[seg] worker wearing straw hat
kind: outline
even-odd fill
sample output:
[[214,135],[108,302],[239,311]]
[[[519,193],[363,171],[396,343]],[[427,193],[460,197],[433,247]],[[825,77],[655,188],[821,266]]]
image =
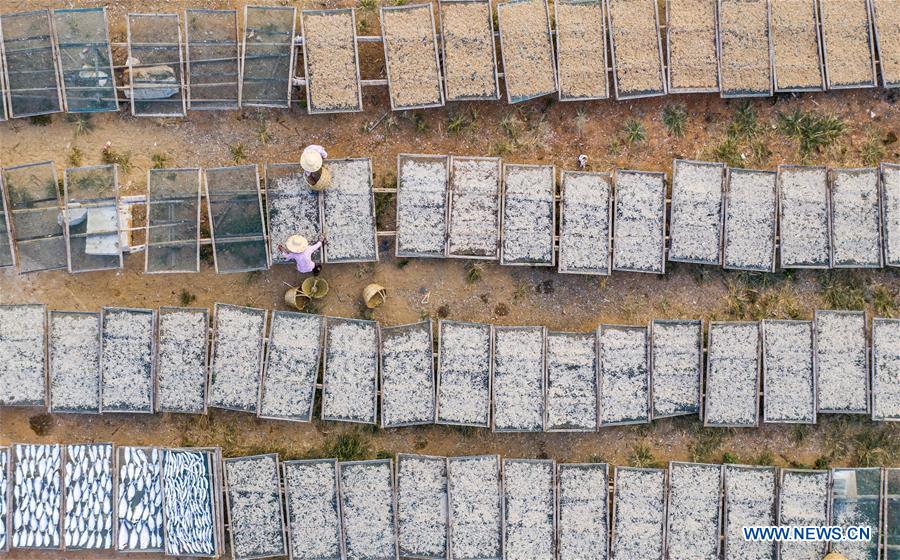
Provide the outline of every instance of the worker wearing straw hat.
[[301,155],[300,162],[308,186],[313,190],[320,191],[325,189],[329,186],[331,179],[331,175],[329,171],[323,164],[323,160],[327,157],[327,153],[322,146],[316,145],[310,145],[305,148]]
[[292,235],[286,241],[284,245],[277,245],[282,257],[288,260],[293,260],[299,273],[307,273],[311,272],[315,275],[318,275],[321,269],[321,264],[316,263],[312,260],[312,256],[325,242],[325,237],[321,235],[317,243],[310,245],[307,239],[301,235]]

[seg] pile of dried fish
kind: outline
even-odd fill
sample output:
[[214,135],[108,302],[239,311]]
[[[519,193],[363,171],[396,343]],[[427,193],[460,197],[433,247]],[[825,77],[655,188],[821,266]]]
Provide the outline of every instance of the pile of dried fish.
[[163,485],[165,496],[165,550],[167,555],[192,555],[215,556],[217,551],[216,540],[217,535],[211,458],[208,451],[166,450],[163,472]]
[[155,448],[123,447],[118,450],[118,463],[117,518],[117,551],[161,551],[163,547],[162,528],[163,519],[162,506],[162,494],[160,484],[161,463],[159,450]]
[[61,450],[60,445],[41,445],[17,444],[14,449],[15,459],[13,498],[13,519],[12,546],[18,548],[60,548],[61,482],[60,478]]

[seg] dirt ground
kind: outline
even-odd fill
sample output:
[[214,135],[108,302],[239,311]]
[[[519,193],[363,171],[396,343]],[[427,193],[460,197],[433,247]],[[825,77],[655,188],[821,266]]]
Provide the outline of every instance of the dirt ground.
[[[137,119],[124,112],[94,116],[85,132],[63,115],[55,115],[49,125],[37,126],[26,119],[0,123],[0,164],[7,166],[54,159],[61,174],[75,147],[82,152],[81,165],[99,164],[104,143],[129,158],[130,170],[120,173],[123,194],[143,194],[154,154],[163,154],[169,167],[234,165],[234,152],[243,151],[247,162],[295,162],[306,143],[323,144],[331,157],[371,157],[377,186],[394,186],[397,153],[502,155],[507,162],[546,163],[573,170],[578,154],[587,154],[592,169],[631,168],[671,172],[672,158],[713,159],[740,103],[723,101],[715,95],[689,95],[621,102],[558,103],[546,98],[512,107],[502,102],[454,104],[446,108],[390,114],[386,88],[366,88],[363,114],[309,116],[299,104],[288,110],[191,113],[180,119]],[[544,325],[555,331],[587,331],[602,323],[644,324],[651,319],[699,318],[714,319],[811,318],[813,310],[845,301],[887,314],[897,309],[900,280],[894,271],[752,275],[725,272],[717,268],[667,263],[667,274],[660,276],[616,272],[608,278],[561,275],[549,270],[483,264],[479,280],[470,283],[465,260],[394,260],[391,238],[381,240],[381,262],[370,265],[329,265],[322,273],[332,287],[319,312],[342,317],[363,317],[360,293],[373,280],[387,287],[389,300],[372,315],[387,326],[433,317],[514,325]],[[896,426],[879,426],[864,418],[821,415],[817,426],[799,428],[785,425],[736,430],[702,430],[696,418],[660,420],[648,426],[605,428],[593,434],[502,434],[437,426],[376,430],[320,421],[304,424],[256,419],[244,414],[213,410],[207,417],[165,414],[153,415],[55,416],[39,436],[29,423],[41,410],[0,409],[0,443],[111,441],[119,445],[222,446],[227,456],[279,451],[284,459],[321,454],[340,432],[359,432],[369,455],[403,452],[442,455],[496,453],[510,457],[547,457],[562,461],[602,460],[621,465],[677,460],[736,461],[796,465],[898,464]],[[96,310],[103,306],[152,307],[178,305],[183,290],[197,297],[192,306],[210,306],[218,302],[284,310],[283,293],[299,276],[286,265],[264,273],[216,275],[205,260],[199,275],[143,275],[143,254],[127,256],[125,270],[74,275],[59,271],[20,276],[10,270],[0,272],[0,303],[46,303],[51,309]],[[800,162],[797,142],[775,131],[776,114],[797,109],[842,118],[849,127],[837,143],[806,161],[838,167],[862,166],[862,146],[874,138],[882,143],[885,160],[900,161],[898,91],[868,90],[777,97],[752,102],[763,128],[754,141],[740,142],[740,160],[748,167],[772,169],[778,164]],[[175,11],[185,7],[228,7],[233,2],[201,0],[111,1],[110,19],[120,41],[125,12]],[[663,107],[683,102],[688,115],[684,137],[671,137],[660,118]],[[100,1],[3,0],[3,10],[102,5]],[[628,119],[638,119],[646,129],[646,141],[631,144],[624,140],[622,128]],[[392,230],[391,202],[383,204],[379,229]],[[377,14],[360,10],[368,24],[368,34],[378,34]],[[362,61],[375,59],[381,46],[375,43],[360,50]],[[362,77],[378,78],[382,70],[366,62]],[[10,558],[52,558],[59,554],[19,553]],[[347,3],[314,2],[303,7],[338,7]]]

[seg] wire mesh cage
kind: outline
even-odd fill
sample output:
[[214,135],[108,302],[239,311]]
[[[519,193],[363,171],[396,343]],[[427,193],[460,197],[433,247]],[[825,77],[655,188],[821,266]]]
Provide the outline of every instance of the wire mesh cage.
[[10,216],[10,227],[15,248],[15,255],[19,272],[23,273],[67,268],[66,241],[61,216],[58,185],[55,164],[50,161],[13,167],[3,168],[0,185]]
[[14,118],[35,116],[63,111],[63,102],[57,70],[50,15],[48,9],[35,11],[3,14],[0,18],[2,25],[2,45],[3,67],[9,99],[9,116]]
[[244,6],[244,33],[242,41],[243,48],[240,69],[241,84],[240,93],[241,105],[249,107],[268,107],[289,108],[290,103],[295,57],[294,39],[296,9],[292,7],[270,6]]
[[87,167],[65,169],[63,189],[65,209],[64,214],[69,272],[87,272],[122,268],[123,262],[120,221],[118,203],[118,166],[113,164]]
[[158,314],[158,325],[156,349],[157,375],[156,405],[158,411],[202,414],[206,413],[208,386],[209,310],[205,308],[161,307]]
[[48,334],[48,357],[50,413],[89,413],[100,414],[100,389],[101,379],[100,368],[101,338],[100,313],[50,311]]
[[656,0],[604,0],[609,23],[610,47],[612,58],[613,84],[617,100],[666,95],[666,81],[663,68],[662,41],[659,22],[658,6]]
[[18,305],[0,305],[0,354],[3,358],[0,362],[0,406],[34,406],[47,407],[46,361],[46,309],[45,305],[27,304]]
[[[275,164],[267,163],[265,169],[265,182],[266,220],[270,246],[270,258],[272,263],[286,263],[291,262],[283,256],[280,247],[293,235],[301,235],[311,242],[319,238],[322,231],[323,196],[321,192],[310,189],[305,177],[305,173],[300,165],[291,163]],[[318,250],[311,255],[315,262],[322,262],[323,250]]]
[[561,196],[557,270],[559,273],[609,275],[611,268],[612,224],[613,197],[612,192],[612,176],[606,173],[578,172],[565,170],[561,172],[560,184]]
[[238,39],[237,10],[210,10],[190,9],[185,11],[185,58],[187,101],[187,108],[194,110],[220,110],[237,109],[240,104],[240,61]]
[[119,110],[117,91],[112,62],[112,55],[108,32],[108,19],[105,7],[93,8],[53,10],[52,17],[54,36],[58,58],[64,104],[68,113],[89,113]]
[[239,166],[205,169],[205,188],[213,247],[214,264],[217,273],[231,273],[264,270],[269,267],[269,253],[265,235],[262,199],[259,187],[258,167],[254,164]]
[[440,258],[445,256],[448,223],[449,183],[449,156],[440,155],[399,154],[397,161],[397,187],[395,256],[400,257]]
[[380,418],[382,428],[428,424],[435,422],[435,386],[432,323],[430,320],[407,325],[381,328],[380,375],[381,405]]
[[546,0],[511,0],[497,5],[497,17],[506,92],[508,103],[516,103],[554,93],[559,90],[557,78],[549,10]]
[[609,77],[608,73],[606,20],[604,16],[602,0],[561,0],[554,3],[554,19],[556,26],[556,61],[559,86],[559,100],[566,101],[601,99],[609,99]]
[[148,189],[146,209],[145,252],[145,273],[187,273],[199,271],[200,257],[200,217],[201,169],[152,169],[148,171]]
[[312,420],[315,392],[324,342],[326,319],[318,315],[281,311],[273,311],[260,394],[259,417],[308,422]]
[[306,81],[307,109],[310,114],[350,112],[362,111],[362,89],[360,77],[355,8],[330,10],[301,10],[301,29],[303,36],[303,52]]
[[132,114],[136,116],[159,117],[184,116],[186,111],[182,42],[180,19],[177,14],[127,14],[128,51],[128,84],[127,94],[130,98]]
[[491,4],[489,0],[438,0],[438,13],[441,36],[441,52],[443,64],[445,95],[447,101],[478,100],[497,100],[500,96],[494,28]]

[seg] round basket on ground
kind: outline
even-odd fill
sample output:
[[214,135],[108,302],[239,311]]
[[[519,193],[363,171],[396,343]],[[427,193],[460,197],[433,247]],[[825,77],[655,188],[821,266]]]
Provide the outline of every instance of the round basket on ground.
[[284,293],[284,300],[287,305],[299,311],[303,311],[308,303],[310,302],[311,298],[302,292],[300,288],[296,287],[291,287]]
[[386,301],[386,291],[384,287],[377,283],[373,283],[366,286],[363,291],[363,299],[367,307],[371,309],[379,306]]
[[329,288],[327,281],[322,278],[314,277],[308,277],[302,282],[301,289],[302,293],[312,299],[320,299],[327,295]]

